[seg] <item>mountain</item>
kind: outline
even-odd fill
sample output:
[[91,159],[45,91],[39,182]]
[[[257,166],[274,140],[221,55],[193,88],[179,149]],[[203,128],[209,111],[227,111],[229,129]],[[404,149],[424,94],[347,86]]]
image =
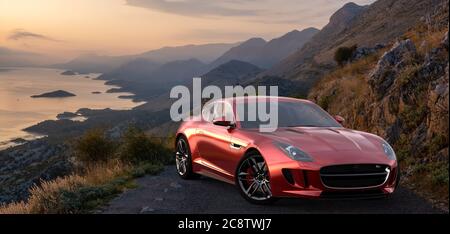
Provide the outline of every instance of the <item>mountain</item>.
[[185,79],[200,75],[206,71],[206,65],[197,59],[179,60],[169,62],[161,65],[147,59],[139,58],[127,63],[112,71],[102,75],[97,79],[106,80],[117,80],[137,82],[149,84],[147,83],[166,85],[177,83],[183,83]]
[[102,56],[94,54],[84,54],[69,61],[65,63],[58,64],[52,65],[52,67],[62,69],[66,69],[74,71],[80,73],[102,73],[106,71],[109,71],[120,66],[122,64],[134,58],[134,56]]
[[35,53],[24,51],[11,49],[6,47],[1,47],[0,45],[0,67],[4,67],[25,66],[36,66],[44,64],[43,61],[43,56]]
[[288,79],[297,80],[303,83],[306,91],[319,79],[325,74],[335,68],[336,65],[333,60],[334,51],[341,46],[350,46],[356,44],[360,47],[372,47],[378,44],[383,44],[393,40],[403,34],[410,28],[417,24],[418,21],[434,8],[441,0],[428,0],[424,1],[420,0],[379,0],[368,6],[360,6],[354,3],[348,3],[331,16],[328,24],[307,43],[300,50],[286,58],[260,76],[277,76]]
[[[381,136],[389,142],[395,149],[402,173],[401,184],[414,190],[423,196],[435,201],[438,206],[448,210],[449,182],[448,168],[449,158],[449,50],[448,1],[442,1],[434,5],[424,17],[417,17],[418,21],[410,30],[389,42],[384,49],[363,57],[333,71],[322,78],[310,91],[308,98],[316,102],[333,115],[338,114],[346,119],[346,127],[370,132]],[[407,9],[410,5],[400,5]],[[418,6],[417,11],[423,11]],[[399,14],[399,18],[406,17]],[[384,10],[389,12],[389,8]]]
[[232,48],[212,63],[211,67],[216,67],[231,60],[237,60],[249,62],[263,68],[268,68],[302,47],[312,36],[316,34],[319,30],[314,28],[308,28],[301,31],[295,30],[288,33],[278,38],[276,38],[267,42],[261,38],[252,38],[235,47]]
[[347,3],[330,17],[329,23],[325,26],[308,42],[298,51],[292,54],[273,67],[265,73],[265,75],[278,76],[286,76],[290,78],[299,70],[302,72],[306,72],[304,71],[312,68],[308,67],[314,62],[314,56],[324,50],[329,50],[330,45],[334,43],[335,39],[340,37],[342,32],[347,28],[352,20],[363,12],[367,10],[367,7],[361,6],[354,3]]
[[190,45],[171,47],[166,47],[159,49],[153,50],[139,54],[120,56],[101,56],[93,54],[88,54],[80,56],[66,63],[58,64],[54,65],[53,67],[73,70],[82,73],[90,73],[88,72],[101,73],[111,71],[118,68],[124,64],[140,58],[141,59],[151,60],[155,63],[162,64],[173,61],[180,60],[186,60],[194,58],[207,64],[217,58],[229,49],[238,44],[236,43],[215,43],[217,44]]
[[207,71],[207,65],[196,59],[180,60],[170,62],[160,65],[156,64],[152,61],[144,59],[137,59],[126,64],[115,70],[106,73],[100,76],[98,79],[109,80],[108,84],[119,85],[121,88],[112,91],[123,91],[135,93],[135,98],[141,100],[147,100],[167,91],[173,86],[188,83],[195,77],[199,76]]
[[319,32],[319,30],[315,28],[307,28],[301,31],[294,30],[282,36],[283,37],[276,38],[268,42],[263,49],[262,54],[261,53],[262,58],[267,58],[263,61],[267,64],[261,67],[269,67],[277,63],[291,54],[302,48],[302,46],[312,38],[315,34]]
[[246,81],[247,79],[252,78],[256,75],[263,71],[263,70],[255,65],[245,62],[236,60],[232,60],[218,67],[201,76],[203,85],[216,85],[220,87],[227,85],[236,85]]
[[173,47],[164,47],[160,49],[154,50],[137,55],[137,57],[145,58],[160,63],[165,63],[177,60],[186,60],[194,58],[204,63],[210,63],[216,59],[228,50],[233,47],[240,43],[215,43],[217,44],[193,45],[189,45]]
[[161,64],[156,63],[150,60],[143,58],[138,58],[133,60],[132,60],[121,65],[119,67],[105,73],[98,77],[98,79],[107,80],[124,80],[135,81],[142,78],[143,79],[157,69]]
[[[263,71],[262,69],[252,64],[245,62],[236,60],[232,60],[198,77],[202,77],[202,87],[210,85],[215,85],[223,89],[224,86],[229,85],[234,85],[247,82],[255,77],[259,73]],[[146,100],[148,102],[140,106],[135,109],[143,110],[158,111],[170,108],[171,104],[176,100],[174,99],[169,99],[169,90],[157,96]],[[192,87],[192,80],[190,80],[185,84],[191,91]]]
[[256,53],[258,53],[265,46],[267,42],[264,39],[260,38],[252,38],[232,48],[226,52],[221,56],[218,58],[213,62],[212,61],[211,67],[217,67],[231,60],[236,60],[250,62],[253,60],[257,59]]
[[155,82],[162,85],[170,84],[168,85],[177,84],[182,84],[190,80],[194,77],[200,76],[202,74],[207,71],[206,64],[196,59],[191,59],[187,60],[181,60],[169,62],[163,65],[148,75],[153,79],[152,82],[153,84]]

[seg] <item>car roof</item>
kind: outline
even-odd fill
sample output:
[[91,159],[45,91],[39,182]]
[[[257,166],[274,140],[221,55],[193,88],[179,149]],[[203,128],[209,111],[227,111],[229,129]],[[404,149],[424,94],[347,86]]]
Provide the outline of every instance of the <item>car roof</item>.
[[279,96],[240,96],[238,97],[232,97],[220,99],[219,100],[225,101],[230,103],[246,101],[247,100],[256,101],[258,100],[265,101],[270,98],[271,100],[275,99],[278,101],[292,102],[296,102],[313,103],[312,101],[304,99],[300,99],[296,98]]

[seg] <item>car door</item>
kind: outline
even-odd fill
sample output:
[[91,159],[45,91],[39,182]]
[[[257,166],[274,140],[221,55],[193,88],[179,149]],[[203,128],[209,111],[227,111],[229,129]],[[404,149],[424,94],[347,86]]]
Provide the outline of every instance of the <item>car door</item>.
[[226,169],[229,162],[228,162],[230,150],[230,140],[231,136],[229,127],[219,126],[213,124],[213,120],[225,117],[227,108],[229,108],[228,103],[222,101],[218,101],[213,103],[208,118],[203,121],[202,122],[197,129],[198,141],[198,147],[200,159],[196,162],[203,166],[202,170],[219,176],[226,180],[232,180],[233,176],[233,173]]

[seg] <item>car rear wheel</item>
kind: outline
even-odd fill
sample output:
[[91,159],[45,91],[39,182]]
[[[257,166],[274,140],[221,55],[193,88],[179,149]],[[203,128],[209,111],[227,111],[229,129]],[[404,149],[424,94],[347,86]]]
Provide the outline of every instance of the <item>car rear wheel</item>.
[[236,184],[242,196],[248,201],[255,204],[261,204],[261,205],[274,203],[275,199],[272,195],[270,183],[270,177],[268,167],[264,159],[260,154],[256,152],[252,152],[242,159],[237,169],[236,174]]
[[198,177],[198,175],[193,172],[192,169],[192,159],[189,145],[187,140],[185,137],[181,137],[177,140],[175,156],[176,168],[179,176],[184,179],[193,179]]

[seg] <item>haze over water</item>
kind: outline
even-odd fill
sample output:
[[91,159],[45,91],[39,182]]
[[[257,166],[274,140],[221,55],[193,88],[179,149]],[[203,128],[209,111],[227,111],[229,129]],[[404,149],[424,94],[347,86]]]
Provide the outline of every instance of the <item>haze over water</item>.
[[[135,103],[128,99],[117,98],[125,93],[106,93],[107,90],[113,87],[104,85],[104,81],[92,79],[98,76],[98,74],[67,76],[61,75],[62,70],[55,69],[35,68],[0,68],[0,149],[4,148],[10,145],[9,141],[18,138],[31,139],[37,137],[34,135],[21,130],[25,128],[48,119],[56,119],[56,115],[65,111],[74,112],[81,108],[102,109],[106,108],[117,109],[129,109],[138,105],[140,103]],[[67,91],[76,95],[75,97],[61,98],[31,98],[30,96],[57,90],[62,90]],[[91,92],[98,92],[102,94],[94,94]]]

